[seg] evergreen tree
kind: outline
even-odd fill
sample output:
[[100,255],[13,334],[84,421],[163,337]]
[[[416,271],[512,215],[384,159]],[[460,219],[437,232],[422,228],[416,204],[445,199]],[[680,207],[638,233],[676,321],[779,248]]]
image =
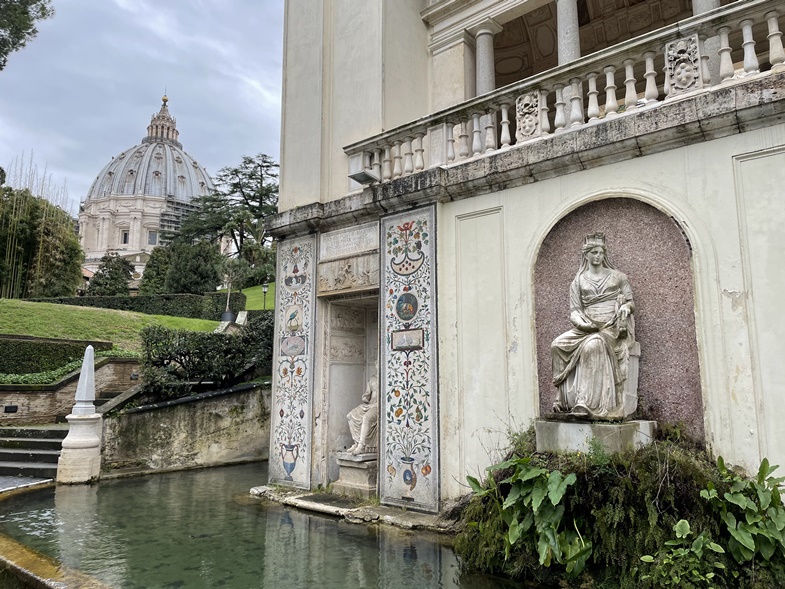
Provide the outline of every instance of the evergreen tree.
[[4,69],[9,54],[24,47],[26,43],[37,35],[36,21],[49,18],[55,13],[51,5],[51,0],[0,0],[0,70]]
[[184,219],[179,231],[171,237],[176,241],[191,242],[195,240],[206,240],[217,244],[226,238],[231,241],[237,257],[245,260],[251,269],[247,276],[251,284],[260,284],[274,276],[274,256],[271,252],[270,241],[266,233],[265,220],[276,212],[278,199],[278,165],[267,155],[259,154],[255,156],[244,156],[239,166],[223,167],[215,177],[217,189],[214,193],[200,197],[194,201],[198,208]]
[[168,247],[157,246],[153,249],[144,271],[139,287],[139,295],[153,295],[166,293],[166,277],[171,261],[171,253]]
[[108,253],[103,256],[98,269],[88,285],[87,295],[94,296],[126,296],[130,293],[128,284],[135,269],[133,265],[127,259],[119,257],[116,253]]
[[165,282],[165,290],[169,293],[180,293],[201,294],[208,292],[215,291],[222,281],[220,269],[222,258],[216,246],[206,241],[199,241],[193,244],[181,242],[176,242],[171,245],[171,259]]

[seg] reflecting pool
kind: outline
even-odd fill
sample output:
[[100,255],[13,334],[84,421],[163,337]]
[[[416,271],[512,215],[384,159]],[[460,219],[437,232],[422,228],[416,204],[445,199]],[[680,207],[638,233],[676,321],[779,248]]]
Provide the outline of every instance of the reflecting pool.
[[355,525],[335,518],[300,512],[274,504],[262,504],[249,496],[249,489],[267,481],[266,463],[249,464],[101,482],[94,486],[65,486],[35,491],[0,501],[0,531],[22,543],[90,575],[112,587],[134,589],[175,588],[352,588],[356,587],[403,588],[453,587],[484,589],[512,586],[504,581],[482,577],[461,575],[454,552],[434,535],[397,530],[382,526]]

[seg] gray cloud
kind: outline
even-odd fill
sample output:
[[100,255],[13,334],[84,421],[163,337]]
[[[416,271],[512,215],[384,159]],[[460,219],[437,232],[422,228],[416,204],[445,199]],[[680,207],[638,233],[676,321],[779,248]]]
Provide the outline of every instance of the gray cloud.
[[158,111],[161,96],[166,88],[184,148],[213,174],[221,167],[239,162],[241,156],[264,152],[277,159],[279,154],[283,0],[171,0],[166,2],[145,0],[55,0],[56,16],[40,24],[38,37],[22,50],[10,56],[8,66],[0,74],[0,165],[8,166],[14,158],[33,151],[39,168],[46,166],[57,186],[66,181],[74,210],[98,172],[114,156],[141,141],[151,115]]

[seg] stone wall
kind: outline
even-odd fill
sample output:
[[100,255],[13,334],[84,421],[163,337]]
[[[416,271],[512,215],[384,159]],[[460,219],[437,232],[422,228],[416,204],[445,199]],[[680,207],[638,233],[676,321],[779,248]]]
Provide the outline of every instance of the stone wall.
[[[69,375],[58,383],[50,385],[0,385],[0,426],[21,424],[29,425],[55,422],[58,417],[63,417],[69,414],[74,404],[79,375],[78,371]],[[119,392],[124,391],[137,382],[130,379],[132,371],[138,373],[139,365],[135,359],[100,359],[96,361],[95,378],[96,396],[104,391],[111,392]],[[17,406],[17,411],[13,413],[2,412],[13,406]]]
[[159,470],[186,469],[267,459],[269,454],[270,387],[236,387],[220,394],[207,393],[174,401],[132,409],[104,419],[102,458],[104,470],[128,468]]

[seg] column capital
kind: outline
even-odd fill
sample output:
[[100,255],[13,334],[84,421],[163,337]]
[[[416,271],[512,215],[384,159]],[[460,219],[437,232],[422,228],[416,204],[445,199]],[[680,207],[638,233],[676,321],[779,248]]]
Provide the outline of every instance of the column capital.
[[481,35],[486,34],[494,35],[502,31],[503,27],[493,18],[487,18],[482,21],[472,26],[468,30],[475,38]]

